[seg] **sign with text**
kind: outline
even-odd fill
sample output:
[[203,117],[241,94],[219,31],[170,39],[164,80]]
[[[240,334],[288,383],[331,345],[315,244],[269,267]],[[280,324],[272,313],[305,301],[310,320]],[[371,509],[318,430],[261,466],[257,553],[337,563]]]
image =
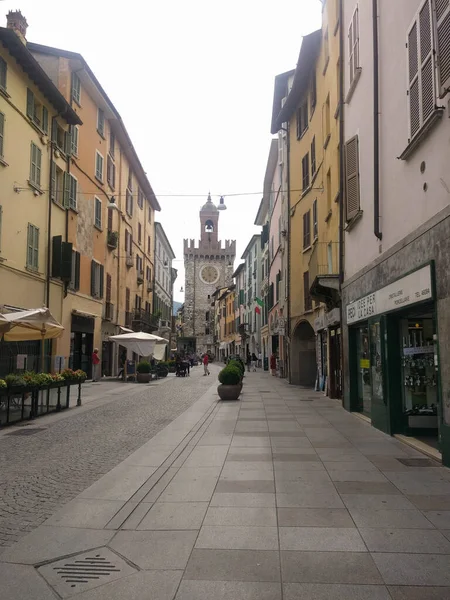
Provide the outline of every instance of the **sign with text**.
[[431,267],[428,265],[387,286],[348,305],[346,309],[347,313],[347,323],[350,324],[367,319],[373,316],[399,309],[412,304],[426,300],[432,299]]

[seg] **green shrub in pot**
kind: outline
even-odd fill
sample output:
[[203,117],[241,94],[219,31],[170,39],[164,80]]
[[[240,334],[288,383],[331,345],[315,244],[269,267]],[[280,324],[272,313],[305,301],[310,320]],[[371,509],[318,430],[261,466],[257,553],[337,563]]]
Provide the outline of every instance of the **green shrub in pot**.
[[240,369],[232,365],[228,365],[223,369],[221,370],[218,377],[221,384],[226,385],[239,385],[241,380],[241,373]]
[[151,366],[149,362],[147,361],[142,361],[138,363],[136,369],[137,373],[140,373],[147,374],[151,372]]

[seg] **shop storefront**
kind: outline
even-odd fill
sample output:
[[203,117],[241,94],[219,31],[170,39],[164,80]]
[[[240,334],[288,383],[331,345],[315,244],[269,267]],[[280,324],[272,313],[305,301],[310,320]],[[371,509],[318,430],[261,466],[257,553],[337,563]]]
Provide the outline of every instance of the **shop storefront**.
[[71,320],[70,349],[70,366],[73,370],[81,369],[87,373],[88,379],[92,378],[92,359],[95,322],[95,317],[73,313]]
[[316,383],[316,390],[324,391],[332,398],[341,398],[342,394],[341,344],[340,308],[335,308],[328,312],[322,310],[318,317],[314,320],[314,329],[316,337],[317,378]]
[[349,367],[350,371],[349,388],[349,410],[361,412],[371,419],[373,426],[389,434],[402,434],[416,437],[436,448],[440,445],[441,416],[437,331],[437,319],[435,299],[434,266],[430,263],[375,291],[346,305],[346,317],[348,329]]

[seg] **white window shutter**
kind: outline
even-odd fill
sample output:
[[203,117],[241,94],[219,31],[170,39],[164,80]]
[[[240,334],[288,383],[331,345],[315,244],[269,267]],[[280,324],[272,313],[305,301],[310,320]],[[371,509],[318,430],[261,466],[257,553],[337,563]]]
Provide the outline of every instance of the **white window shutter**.
[[435,7],[437,28],[437,51],[439,95],[442,99],[450,89],[450,0],[435,0]]
[[358,136],[355,136],[346,142],[345,165],[346,187],[346,219],[349,221],[356,216],[360,208],[359,170],[359,157]]
[[423,6],[419,13],[420,41],[420,53],[421,79],[421,92],[422,124],[430,117],[435,108],[434,62],[432,24],[431,0],[427,0]]

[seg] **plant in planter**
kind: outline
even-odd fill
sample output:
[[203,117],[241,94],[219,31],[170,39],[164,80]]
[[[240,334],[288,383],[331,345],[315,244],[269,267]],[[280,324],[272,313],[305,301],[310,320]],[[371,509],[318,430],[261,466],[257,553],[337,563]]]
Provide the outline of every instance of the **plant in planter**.
[[0,379],[0,394],[2,390],[6,390],[7,388],[7,384],[5,380],[4,379]]
[[9,374],[5,376],[5,381],[9,390],[13,392],[21,393],[27,388],[27,384],[24,378],[20,376],[12,374]]
[[148,383],[151,379],[151,366],[149,362],[147,361],[142,361],[140,362],[139,362],[136,368],[137,376],[137,382],[142,383]]
[[76,379],[76,377],[75,373],[72,369],[68,368],[66,368],[61,372],[61,376],[67,381],[72,381]]
[[79,369],[74,372],[75,380],[76,378],[77,382],[84,382],[87,378],[87,374],[83,370]]
[[239,368],[232,365],[228,365],[220,371],[218,379],[221,385],[218,386],[218,393],[221,400],[238,400],[241,390],[241,372]]

